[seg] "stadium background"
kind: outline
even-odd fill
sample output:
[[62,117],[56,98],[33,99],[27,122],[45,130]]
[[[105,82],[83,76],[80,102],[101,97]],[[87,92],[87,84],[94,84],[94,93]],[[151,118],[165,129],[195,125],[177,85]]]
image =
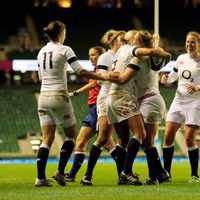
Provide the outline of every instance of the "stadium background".
[[[42,0],[20,0],[16,1],[1,1],[0,14],[1,27],[0,36],[0,139],[0,158],[32,157],[36,156],[37,149],[31,149],[34,145],[30,142],[36,142],[41,136],[37,112],[37,97],[40,86],[36,71],[13,71],[11,62],[15,59],[35,59],[39,49],[47,42],[41,31],[44,26],[50,21],[58,18],[67,24],[67,38],[65,43],[73,48],[79,59],[88,59],[88,50],[91,46],[100,45],[100,39],[104,32],[111,28],[123,30],[136,29],[146,29],[153,33],[154,21],[154,0],[124,0],[112,1],[106,0],[98,1],[74,0],[70,1]],[[199,1],[171,0],[166,1],[160,1],[160,5],[159,32],[162,39],[161,46],[172,54],[172,59],[175,60],[178,55],[184,52],[184,47],[185,35],[190,31],[200,31],[199,16],[200,18],[200,6]],[[87,99],[88,93],[71,98],[73,103],[77,119],[77,132],[78,132],[83,118],[87,115],[88,110],[87,103]],[[166,102],[168,108],[175,94],[176,83],[167,87],[161,86],[161,92]],[[50,153],[50,157],[57,157],[64,135],[61,128],[58,128],[55,142]],[[86,83],[88,81],[77,77],[72,73],[68,73],[69,83],[69,91],[72,91]],[[176,156],[187,156],[182,133],[180,133],[176,145]],[[163,136],[164,120],[159,133],[159,137],[162,141]],[[62,2],[68,3],[69,8],[63,7]],[[107,156],[106,151],[102,156]],[[95,140],[93,139],[90,144]]]

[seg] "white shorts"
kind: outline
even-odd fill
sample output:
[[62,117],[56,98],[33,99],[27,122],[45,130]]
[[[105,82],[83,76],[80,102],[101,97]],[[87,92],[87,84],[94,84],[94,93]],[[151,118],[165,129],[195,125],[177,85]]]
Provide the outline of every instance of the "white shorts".
[[106,96],[102,95],[98,95],[97,102],[97,112],[98,118],[103,116],[107,116],[107,106],[106,102],[107,94]]
[[154,124],[161,123],[163,118],[164,113],[166,109],[165,104],[163,97],[159,94],[154,94],[156,95],[152,96],[146,98],[139,102],[139,109],[143,117],[145,123]]
[[117,89],[119,90],[110,90],[109,94],[106,100],[107,106],[107,114],[109,123],[112,124],[117,123],[130,118],[136,115],[140,114],[139,110],[136,103],[136,98],[133,96],[127,93],[122,89]]
[[167,121],[169,121],[179,123],[182,125],[195,125],[200,126],[200,100],[194,99],[196,100],[191,100],[187,102],[178,100],[179,99],[174,99],[167,114],[166,122]]
[[52,95],[48,94],[50,93],[49,91],[47,95],[45,92],[43,92],[39,95],[38,104],[38,113],[40,121],[40,125],[50,125],[54,124],[58,125],[62,125],[62,127],[66,128],[71,126],[76,123],[76,120],[72,104],[70,99],[66,94],[58,95]]

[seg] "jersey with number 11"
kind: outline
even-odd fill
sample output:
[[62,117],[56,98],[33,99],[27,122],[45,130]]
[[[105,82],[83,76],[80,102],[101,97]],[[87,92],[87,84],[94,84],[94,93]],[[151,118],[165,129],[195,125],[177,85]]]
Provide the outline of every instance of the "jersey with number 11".
[[59,43],[49,42],[48,41],[47,45],[42,48],[39,52],[37,57],[39,70],[38,68],[39,77],[42,83],[41,84],[41,92],[46,91],[64,90],[67,91],[67,69],[68,65],[76,60],[76,56],[73,50],[68,46],[63,45]]

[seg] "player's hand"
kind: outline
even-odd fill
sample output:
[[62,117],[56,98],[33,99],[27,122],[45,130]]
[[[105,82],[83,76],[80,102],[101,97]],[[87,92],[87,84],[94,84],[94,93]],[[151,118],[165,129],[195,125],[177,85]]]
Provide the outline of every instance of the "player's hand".
[[161,81],[159,81],[163,84],[166,84],[168,79],[168,74],[164,74],[163,76],[162,74]]
[[120,74],[120,72],[116,71],[112,71],[114,70],[108,72],[109,78],[112,78],[110,79],[114,78],[115,79],[116,77],[117,79]]
[[74,93],[73,92],[69,92],[68,95],[70,97],[74,96]]
[[121,74],[117,71],[111,71],[113,70],[109,71],[108,73],[102,75],[103,80],[105,81],[109,80],[107,81],[111,80],[115,80],[114,79],[116,80],[119,76]]
[[192,94],[200,90],[199,86],[191,85],[190,84],[187,88],[187,92],[190,94]]

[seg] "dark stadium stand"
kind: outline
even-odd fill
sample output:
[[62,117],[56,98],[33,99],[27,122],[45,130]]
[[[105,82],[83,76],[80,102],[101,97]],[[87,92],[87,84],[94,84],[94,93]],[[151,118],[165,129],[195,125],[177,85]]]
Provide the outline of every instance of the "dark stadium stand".
[[86,8],[79,10],[71,8],[72,9],[54,8],[37,8],[32,10],[32,16],[35,22],[36,27],[41,44],[46,44],[46,39],[42,32],[42,28],[48,24],[52,20],[57,20],[57,19],[61,20],[66,24],[67,28],[67,37],[65,43],[73,48],[77,55],[79,59],[88,59],[88,49],[93,46],[100,44],[100,40],[104,32],[109,29],[113,29],[128,30],[133,28],[132,21],[130,17],[119,10],[108,9],[98,8]]
[[[9,42],[9,37],[12,35],[17,35],[20,28],[22,28],[26,27],[25,18],[25,13],[29,10],[27,9],[19,9],[21,10],[17,9],[20,8],[20,4],[19,0],[18,2],[13,1],[11,2],[7,1],[3,1],[1,2],[0,13],[0,21],[1,25],[0,38],[0,44],[8,44]],[[11,5],[12,2],[12,7]]]
[[34,88],[27,86],[19,86],[21,87],[15,86],[9,87],[1,86],[0,91],[1,100],[0,101],[1,112],[0,113],[0,122],[1,126],[0,133],[0,138],[2,142],[0,145],[0,153],[5,152],[16,153],[20,151],[19,146],[17,140],[20,139],[25,138],[27,133],[32,132],[40,132],[40,128],[36,110],[36,102],[34,94]]
[[[35,58],[35,52],[32,50],[39,50],[37,49],[33,49],[35,44],[31,44],[31,48],[29,52],[21,52],[20,49],[13,49],[12,44],[9,44],[10,40],[9,41],[10,36],[17,36],[20,28],[25,29],[28,27],[27,20],[26,21],[27,14],[34,20],[34,25],[30,27],[36,28],[37,36],[41,46],[45,44],[47,41],[42,32],[42,28],[48,24],[52,20],[60,19],[67,25],[67,36],[66,43],[74,49],[79,59],[88,59],[88,49],[92,46],[100,44],[100,39],[105,31],[112,29],[128,30],[133,29],[145,29],[153,33],[154,25],[154,11],[153,4],[150,6],[139,7],[119,9],[114,8],[108,9],[98,7],[98,8],[85,7],[81,9],[75,8],[60,8],[55,6],[49,7],[40,7],[34,8],[29,1],[22,0],[18,3],[16,3],[8,10],[4,9],[2,4],[0,11],[0,15],[1,29],[4,30],[0,32],[0,44],[5,44],[11,46],[7,49],[10,59],[15,59],[16,57]],[[165,1],[160,1],[159,22],[159,31],[161,38],[165,41],[163,47],[171,52],[174,60],[180,52],[184,50],[184,45],[185,35],[190,31],[200,31],[198,24],[195,19],[199,19],[199,9],[182,8],[180,3],[176,1],[171,1],[171,3],[165,3]],[[8,13],[10,17],[4,20],[4,16]],[[35,32],[30,34],[31,40],[32,41]],[[23,4],[24,9],[20,9]],[[9,6],[8,3],[3,6]]]
[[12,50],[7,52],[7,56],[8,60],[19,59],[36,59],[38,52],[38,50],[33,51],[29,50],[25,50],[21,51],[23,50],[19,50],[15,49],[17,50]]

